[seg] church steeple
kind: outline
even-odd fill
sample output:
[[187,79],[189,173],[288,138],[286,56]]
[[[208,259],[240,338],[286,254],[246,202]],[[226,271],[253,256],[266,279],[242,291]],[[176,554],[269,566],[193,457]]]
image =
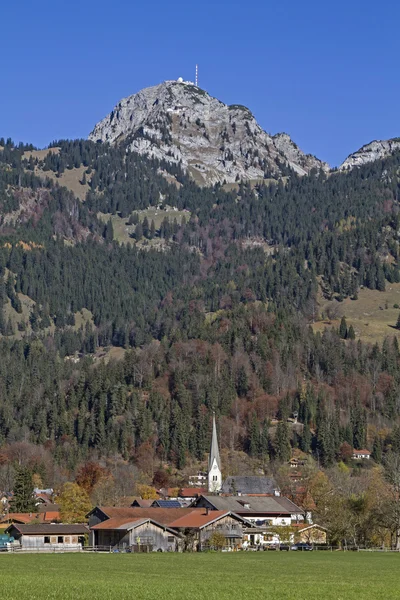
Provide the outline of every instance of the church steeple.
[[222,480],[221,463],[218,444],[216,425],[215,416],[215,412],[213,415],[213,425],[211,445],[208,467],[208,488],[209,492],[217,492],[221,490],[222,484]]

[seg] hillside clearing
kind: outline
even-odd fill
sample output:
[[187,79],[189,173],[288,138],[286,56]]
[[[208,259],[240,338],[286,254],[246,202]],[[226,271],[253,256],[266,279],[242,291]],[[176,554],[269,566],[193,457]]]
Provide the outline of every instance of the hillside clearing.
[[[190,212],[185,210],[181,211],[170,208],[163,210],[152,207],[145,210],[132,211],[132,214],[136,212],[141,223],[147,217],[149,225],[153,219],[156,230],[160,228],[162,222],[166,217],[172,224],[175,218],[180,225],[183,218],[190,219]],[[135,239],[130,236],[135,230],[135,225],[128,224],[129,216],[124,218],[117,214],[112,215],[108,213],[103,213],[99,212],[97,216],[106,224],[111,218],[114,232],[114,239],[120,243],[135,243]],[[159,245],[163,241],[158,238],[146,242],[151,245]]]
[[394,328],[400,311],[399,308],[393,308],[396,304],[400,307],[400,283],[386,283],[386,288],[384,292],[364,288],[359,291],[357,300],[346,299],[340,303],[336,301],[321,303],[321,313],[327,314],[329,308],[335,312],[334,318],[321,320],[313,325],[314,331],[322,331],[327,327],[339,327],[341,316],[345,316],[348,326],[353,325],[357,339],[372,343],[381,343],[386,336],[400,336],[400,332]]

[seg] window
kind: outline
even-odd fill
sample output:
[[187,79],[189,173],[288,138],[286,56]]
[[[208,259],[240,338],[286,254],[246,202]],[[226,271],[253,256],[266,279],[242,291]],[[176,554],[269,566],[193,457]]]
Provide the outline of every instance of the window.
[[44,543],[46,544],[50,544],[50,538],[49,536],[45,536],[44,539]]
[[213,481],[217,481],[217,479],[218,479],[216,475],[213,476]]
[[57,541],[58,544],[63,544],[64,541],[63,536],[58,536]]
[[168,536],[168,543],[174,543],[175,539],[174,536]]

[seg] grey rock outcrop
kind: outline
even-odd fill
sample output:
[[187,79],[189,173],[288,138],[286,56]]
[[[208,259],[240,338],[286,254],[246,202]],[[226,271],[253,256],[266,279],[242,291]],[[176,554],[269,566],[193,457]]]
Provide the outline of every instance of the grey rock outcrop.
[[365,145],[355,152],[349,155],[344,162],[340,165],[339,170],[343,171],[352,169],[377,160],[385,158],[400,148],[400,137],[388,140],[377,140]]
[[120,101],[111,113],[97,124],[89,136],[92,141],[100,140],[115,144],[128,140],[129,150],[182,165],[200,185],[211,185],[217,182],[231,183],[241,180],[254,180],[285,175],[289,168],[301,175],[307,174],[314,168],[329,171],[329,166],[311,155],[304,154],[287,134],[270,135],[261,128],[248,108],[240,105],[227,105],[190,83],[178,81],[167,81],[156,86],[144,89]]

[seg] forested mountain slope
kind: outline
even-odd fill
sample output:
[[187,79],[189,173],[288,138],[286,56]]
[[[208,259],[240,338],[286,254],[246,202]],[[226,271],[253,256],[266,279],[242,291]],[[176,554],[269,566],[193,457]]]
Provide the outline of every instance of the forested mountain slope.
[[[375,459],[397,442],[391,428],[398,423],[400,408],[400,359],[395,329],[381,347],[364,345],[346,326],[315,334],[310,326],[319,316],[318,298],[356,298],[360,287],[379,290],[400,279],[398,265],[400,223],[398,211],[400,153],[344,173],[311,172],[301,177],[291,170],[286,179],[252,186],[241,182],[236,191],[225,192],[219,184],[200,189],[180,166],[125,151],[130,139],[116,146],[80,140],[55,142],[47,155],[0,139],[0,300],[1,304],[0,441],[5,446],[23,439],[52,447],[59,463],[71,468],[90,454],[120,453],[124,458],[139,461],[147,454],[182,467],[189,459],[202,459],[208,446],[211,411],[217,411],[223,448],[247,451],[259,465],[270,459],[287,460],[291,444],[313,453],[327,466],[340,457],[341,444],[374,447]],[[132,232],[127,245],[117,244],[107,215],[124,219]],[[88,190],[83,200],[58,183],[66,172],[79,174],[77,184]],[[96,357],[100,348],[112,346],[128,350],[120,362],[103,363]],[[173,209],[185,210],[188,217],[177,222]],[[299,424],[291,426],[286,419],[297,411]],[[157,214],[159,225],[150,222],[149,207]],[[277,416],[280,424],[270,426]]]

